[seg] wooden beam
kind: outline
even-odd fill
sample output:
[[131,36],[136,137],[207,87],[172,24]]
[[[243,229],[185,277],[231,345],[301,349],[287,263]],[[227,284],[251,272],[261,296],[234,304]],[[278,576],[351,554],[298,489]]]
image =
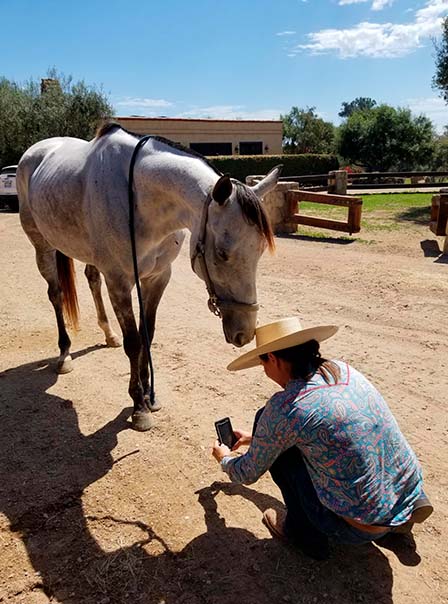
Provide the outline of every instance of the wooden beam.
[[430,223],[430,230],[437,236],[443,236],[446,232],[448,220],[448,195],[444,194],[433,195],[432,199]]
[[310,216],[301,215],[297,214],[293,214],[290,218],[289,221],[295,224],[299,224],[309,226],[322,228],[350,233],[359,232],[360,228],[356,228],[352,225],[345,222],[319,218]]
[[[360,232],[362,203],[362,199],[349,196],[325,194],[307,191],[297,190],[285,193],[289,204],[291,217],[290,222],[297,224],[346,232],[351,234]],[[347,222],[326,219],[322,218],[303,215],[298,213],[301,201],[343,207],[348,207],[348,217]]]
[[306,201],[316,203],[338,206],[342,207],[361,206],[362,204],[362,199],[350,196],[336,195],[299,190],[297,191],[287,191],[287,197],[291,204],[300,202],[301,201]]

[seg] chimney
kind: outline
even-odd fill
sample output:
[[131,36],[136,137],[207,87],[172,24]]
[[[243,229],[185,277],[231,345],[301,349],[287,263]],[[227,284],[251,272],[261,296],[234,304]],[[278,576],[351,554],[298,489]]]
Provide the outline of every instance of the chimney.
[[58,80],[57,79],[49,78],[45,78],[41,79],[41,94],[43,94],[47,92],[52,89],[56,88],[60,89],[60,84]]

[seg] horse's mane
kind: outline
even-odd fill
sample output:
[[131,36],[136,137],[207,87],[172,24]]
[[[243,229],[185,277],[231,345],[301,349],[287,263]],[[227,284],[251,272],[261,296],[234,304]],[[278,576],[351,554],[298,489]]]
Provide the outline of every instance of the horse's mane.
[[[253,193],[251,189],[238,180],[232,179],[232,183],[236,190],[236,197],[242,211],[244,217],[248,223],[255,226],[266,239],[268,246],[271,251],[275,248],[274,237],[270,222],[264,207],[257,196]],[[221,177],[222,174],[208,159],[201,154],[180,144],[160,136],[150,135],[151,139],[161,142],[168,146],[181,151],[204,162],[216,173]],[[139,134],[129,131],[116,122],[109,121],[102,124],[97,131],[95,137],[100,138],[113,131],[120,129],[132,136],[140,140],[144,135]]]
[[262,203],[255,193],[247,186],[232,178],[232,183],[236,190],[236,197],[242,211],[244,217],[248,223],[255,226],[266,239],[269,248],[272,252],[275,248],[274,236],[271,224],[265,209]]

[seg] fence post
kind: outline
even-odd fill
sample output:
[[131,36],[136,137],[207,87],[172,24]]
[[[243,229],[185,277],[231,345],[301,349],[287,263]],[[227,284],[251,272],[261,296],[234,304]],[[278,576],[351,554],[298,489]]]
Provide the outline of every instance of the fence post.
[[328,173],[328,183],[327,185],[328,189],[328,193],[331,193],[341,195],[346,195],[347,191],[347,172],[344,170],[335,170]]
[[[286,182],[282,181],[277,184],[274,190],[267,194],[264,198],[263,205],[269,217],[273,230],[275,234],[284,234],[295,233],[298,226],[290,221],[290,217],[296,210],[292,213],[290,202],[287,196],[288,191],[293,190],[299,190],[299,185],[295,182]],[[251,175],[246,177],[246,184],[252,186],[261,180],[262,176]]]

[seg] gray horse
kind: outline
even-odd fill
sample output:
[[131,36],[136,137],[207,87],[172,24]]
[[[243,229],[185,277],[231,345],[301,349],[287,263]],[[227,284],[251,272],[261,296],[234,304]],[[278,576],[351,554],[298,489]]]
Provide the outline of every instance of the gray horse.
[[[151,428],[150,411],[158,409],[158,403],[149,397],[150,390],[147,352],[142,343],[143,325],[138,330],[132,307],[132,290],[136,282],[134,270],[129,226],[130,210],[128,193],[130,162],[140,138],[115,124],[106,124],[91,142],[72,138],[51,138],[33,145],[21,158],[17,172],[17,183],[22,227],[36,249],[37,268],[48,283],[48,295],[56,313],[60,354],[57,366],[58,373],[71,372],[70,342],[63,317],[77,327],[78,313],[72,257],[86,264],[85,272],[93,295],[99,323],[110,346],[117,346],[121,343],[110,327],[101,295],[101,273],[104,277],[111,302],[122,331],[124,348],[130,362],[129,393],[134,403],[132,422],[134,428],[142,431]],[[191,234],[191,257],[193,271],[206,282],[211,310],[221,317],[226,341],[240,347],[253,339],[256,322],[256,270],[258,261],[266,246],[273,247],[273,234],[260,199],[276,185],[280,167],[275,168],[254,187],[249,187],[217,172],[204,158],[165,139],[150,137],[135,157],[131,194],[134,207],[136,252],[144,311],[150,342],[154,334],[156,310],[171,274],[171,264],[179,253],[187,228]]]

